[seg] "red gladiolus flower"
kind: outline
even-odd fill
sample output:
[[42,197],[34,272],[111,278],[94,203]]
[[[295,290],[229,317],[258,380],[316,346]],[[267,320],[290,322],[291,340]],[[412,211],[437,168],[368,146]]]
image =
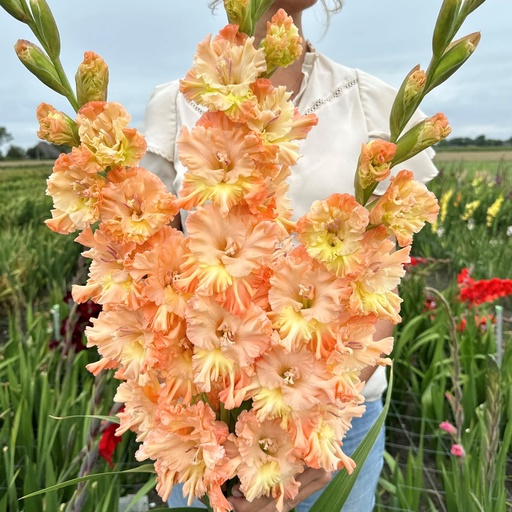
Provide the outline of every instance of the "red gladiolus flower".
[[99,455],[106,461],[112,469],[114,466],[112,459],[113,454],[117,446],[122,440],[122,436],[116,436],[115,433],[118,427],[117,423],[112,423],[107,426],[102,435],[99,445]]
[[460,291],[459,295],[462,302],[467,302],[470,307],[486,303],[492,302],[501,297],[504,297],[512,294],[512,279],[506,279],[493,278],[489,280],[482,280],[476,281],[470,277],[470,271],[464,268],[459,275],[458,280]]

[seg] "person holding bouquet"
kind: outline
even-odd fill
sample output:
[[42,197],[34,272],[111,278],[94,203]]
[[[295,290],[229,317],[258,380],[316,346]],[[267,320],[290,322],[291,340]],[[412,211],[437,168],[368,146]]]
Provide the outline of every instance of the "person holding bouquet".
[[[300,157],[289,179],[289,195],[296,220],[307,212],[313,202],[335,193],[354,194],[354,173],[358,163],[362,145],[371,140],[389,138],[389,115],[396,91],[378,79],[364,72],[335,63],[314,49],[302,33],[302,14],[318,0],[276,0],[255,27],[255,46],[265,37],[268,22],[282,8],[293,18],[301,39],[302,53],[294,63],[285,68],[277,68],[270,78],[273,86],[285,86],[292,94],[293,101],[301,114],[317,114],[318,124],[301,144]],[[149,150],[140,165],[158,175],[174,195],[180,190],[186,169],[178,157],[177,141],[183,127],[192,128],[203,112],[202,107],[187,99],[180,91],[180,82],[175,81],[156,87],[147,107],[144,130]],[[366,383],[362,392],[365,399],[366,412],[359,418],[354,418],[352,426],[343,441],[343,450],[348,456],[355,450],[382,410],[381,396],[386,388],[386,376],[384,367],[367,367],[361,374],[361,380]],[[369,512],[373,509],[377,484],[383,464],[384,435],[382,431],[362,469],[343,511],[349,512]],[[285,501],[285,512],[295,507],[298,512],[307,512],[332,476],[321,469],[308,468],[296,478],[301,483],[297,498],[290,502]],[[438,173],[432,162],[433,151],[427,150],[399,166],[413,171],[415,180],[425,184]],[[237,512],[274,512],[276,508],[275,500],[264,496],[249,502],[235,486],[229,500]],[[183,498],[180,486],[174,486],[169,502],[170,507],[186,507],[187,499]],[[381,339],[392,335],[393,323],[380,320],[377,324],[375,339]],[[332,5],[328,5],[328,0],[321,0],[328,16],[341,10],[342,0],[333,0]],[[182,217],[177,216],[172,223],[180,229],[184,224],[186,212],[182,211]],[[385,180],[379,184],[374,193],[381,196],[389,182]],[[425,117],[418,111],[410,122],[411,127]],[[213,8],[221,1],[216,0],[209,5]],[[202,507],[201,503],[196,499],[192,505]]]

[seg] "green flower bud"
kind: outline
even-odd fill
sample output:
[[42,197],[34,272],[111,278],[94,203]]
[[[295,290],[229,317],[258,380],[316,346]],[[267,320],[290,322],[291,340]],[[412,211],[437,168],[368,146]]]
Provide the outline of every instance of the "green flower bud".
[[14,47],[18,57],[25,67],[39,79],[43,83],[58,93],[66,96],[67,90],[63,85],[53,64],[40,48],[28,41],[24,40],[18,40]]
[[79,66],[75,77],[78,103],[80,107],[91,101],[106,101],[107,97],[108,84],[109,80],[109,72],[108,67],[104,60],[98,55],[91,51],[84,52],[84,60]]
[[442,54],[453,37],[455,24],[458,16],[461,0],[444,0],[437,19],[433,35],[432,46],[434,56],[438,56]]
[[224,5],[227,15],[229,23],[232,24],[238,25],[241,32],[251,35],[254,29],[252,17],[251,4],[251,0],[224,0]]
[[0,7],[1,7],[12,16],[23,23],[27,23],[31,21],[31,17],[27,13],[28,10],[23,2],[25,0],[0,0]]
[[57,58],[60,53],[60,35],[54,18],[50,8],[45,0],[30,0],[30,5],[35,24],[40,37],[40,41],[47,53],[53,58]]
[[439,142],[447,137],[452,132],[445,114],[439,113],[425,120],[416,125],[403,135],[397,142],[397,150],[394,158],[392,164],[394,166],[402,162],[411,158],[425,149]]
[[442,56],[437,66],[433,72],[432,78],[427,90],[427,93],[445,81],[461,67],[468,58],[472,55],[479,43],[481,36],[479,32],[475,32],[455,41],[450,45]]
[[425,72],[421,70],[418,64],[409,73],[404,80],[398,92],[392,107],[390,118],[390,138],[392,141],[396,140],[418,106],[424,96],[424,89],[426,81],[426,77]]

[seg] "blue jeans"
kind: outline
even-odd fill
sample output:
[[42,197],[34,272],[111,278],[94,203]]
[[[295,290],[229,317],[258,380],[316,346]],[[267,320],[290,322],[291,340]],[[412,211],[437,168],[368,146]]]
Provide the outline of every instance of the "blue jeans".
[[[370,512],[374,509],[376,489],[383,464],[383,457],[385,441],[384,427],[380,433],[378,438],[366,460],[347,500],[341,512]],[[349,455],[353,453],[379,415],[382,409],[382,403],[380,399],[372,402],[365,402],[366,410],[362,418],[353,418],[352,427],[343,441],[343,451]],[[168,501],[169,508],[187,507],[187,499],[182,496],[182,485],[175,485]],[[307,498],[296,507],[296,512],[308,512],[313,504],[323,491],[321,490]],[[206,508],[196,497],[193,503],[192,507]]]

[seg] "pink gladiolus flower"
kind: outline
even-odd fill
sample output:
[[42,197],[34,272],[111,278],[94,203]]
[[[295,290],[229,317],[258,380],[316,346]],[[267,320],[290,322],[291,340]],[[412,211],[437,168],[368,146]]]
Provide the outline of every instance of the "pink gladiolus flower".
[[465,456],[465,451],[463,447],[459,444],[453,444],[450,450],[450,453],[456,457],[460,457],[460,458]]
[[187,302],[191,295],[184,293],[175,286],[181,272],[181,266],[184,260],[187,242],[182,232],[165,225],[157,234],[158,238],[153,243],[151,238],[148,242],[152,244],[148,249],[140,252],[135,255],[129,271],[130,275],[135,281],[144,280],[144,294],[150,301],[154,303],[157,309],[151,321],[153,329],[161,331],[167,331],[171,321],[170,314],[174,314],[184,317]]
[[194,347],[193,366],[195,373],[195,381],[202,390],[207,392],[211,391],[211,384],[219,379],[234,388],[235,375],[238,368],[247,368],[270,347],[272,330],[271,325],[264,311],[256,306],[252,306],[241,316],[235,316],[224,309],[211,298],[202,298],[196,297],[190,301],[187,313],[187,335]]
[[440,429],[452,435],[456,434],[456,429],[450,422],[444,421],[445,422],[441,422],[441,424],[439,426]]
[[78,112],[77,118],[78,130],[81,141],[91,152],[98,163],[103,169],[114,166],[126,166],[135,165],[146,152],[146,143],[144,139],[135,129],[127,128],[130,118],[124,107],[117,103],[100,101],[94,101],[84,105]]
[[149,369],[146,360],[152,347],[155,335],[149,328],[142,311],[131,311],[124,308],[113,310],[102,311],[97,319],[92,319],[93,326],[86,329],[88,347],[96,346],[103,359],[96,363],[88,365],[88,369],[95,374],[105,367],[110,368],[117,368],[122,367],[123,378],[135,380],[141,384],[145,384],[149,379],[147,373]]
[[312,414],[302,417],[296,422],[297,430],[297,436],[295,440],[296,449],[309,467],[322,468],[327,471],[333,471],[345,468],[350,475],[356,466],[354,461],[343,452],[341,440],[351,426],[352,418],[361,417],[366,408],[356,402],[349,401],[345,398],[344,403],[333,406],[321,406]]
[[267,419],[281,418],[281,425],[286,428],[294,412],[308,410],[318,404],[332,403],[334,400],[335,382],[326,370],[325,365],[315,359],[313,354],[304,348],[294,352],[288,353],[281,347],[275,347],[256,362],[256,373],[252,387],[251,395],[253,402],[253,409],[260,421]]
[[113,401],[124,404],[124,409],[116,415],[120,418],[120,424],[116,432],[117,435],[121,435],[128,430],[134,431],[137,435],[137,441],[141,443],[155,424],[155,413],[160,385],[157,381],[151,381],[141,387],[135,380],[128,380],[119,385]]
[[399,245],[403,247],[412,243],[412,236],[423,228],[426,222],[433,223],[437,217],[439,211],[439,207],[436,197],[423,184],[413,181],[413,172],[404,170],[399,172],[397,176],[391,179],[391,184],[372,210],[370,216],[370,223],[377,225],[382,224],[387,227],[388,232],[396,237]]

